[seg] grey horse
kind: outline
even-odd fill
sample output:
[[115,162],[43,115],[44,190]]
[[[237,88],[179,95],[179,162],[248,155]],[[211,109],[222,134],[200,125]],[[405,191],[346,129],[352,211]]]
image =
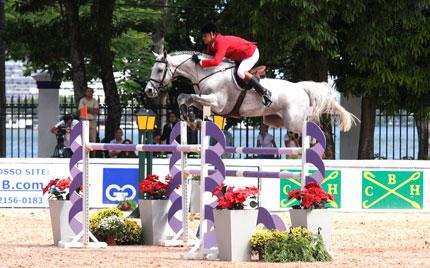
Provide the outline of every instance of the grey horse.
[[[194,121],[190,108],[195,107],[201,110],[203,106],[209,106],[213,113],[228,116],[234,107],[241,91],[234,78],[234,67],[235,63],[226,59],[218,66],[205,69],[191,61],[191,56],[196,53],[202,58],[212,58],[208,55],[191,51],[183,51],[169,54],[165,53],[161,55],[154,53],[156,61],[152,68],[151,77],[145,89],[147,96],[153,98],[158,96],[160,91],[170,88],[172,81],[179,77],[188,78],[192,83],[196,94],[179,94],[177,101],[181,111],[181,117],[188,120],[191,125]],[[311,120],[318,121],[322,113],[334,113],[339,115],[340,129],[347,132],[355,121],[355,117],[336,102],[335,97],[336,92],[328,83],[307,81],[295,83],[279,79],[262,79],[260,83],[272,93],[272,104],[269,108],[262,104],[260,95],[252,89],[248,91],[238,111],[240,117],[263,117],[263,123],[276,128],[284,128],[297,133],[301,132],[304,120]]]

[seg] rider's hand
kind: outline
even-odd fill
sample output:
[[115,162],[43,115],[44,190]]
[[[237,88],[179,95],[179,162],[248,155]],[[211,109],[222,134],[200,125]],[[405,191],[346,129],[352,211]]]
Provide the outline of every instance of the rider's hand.
[[201,60],[199,58],[197,54],[196,54],[192,55],[192,56],[191,60],[197,64],[199,64]]

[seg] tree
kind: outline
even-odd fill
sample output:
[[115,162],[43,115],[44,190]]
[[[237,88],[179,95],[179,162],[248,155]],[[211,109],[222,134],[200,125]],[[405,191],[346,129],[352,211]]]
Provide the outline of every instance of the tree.
[[[427,60],[430,54],[430,23],[428,13],[429,1],[355,1],[354,6],[348,7],[350,3],[344,2],[346,6],[341,6],[344,11],[337,16],[335,25],[338,37],[338,56],[334,59],[331,72],[338,77],[338,87],[346,94],[362,96],[362,107],[361,130],[359,152],[359,159],[373,159],[373,136],[375,124],[375,113],[378,106],[388,113],[400,108],[422,115],[424,111],[419,111],[420,103],[419,99],[430,90],[429,65]],[[424,122],[418,122],[425,117],[420,116],[417,120],[420,135],[420,158],[427,154],[428,142],[426,137],[427,133]]]
[[86,87],[86,81],[93,79],[101,78],[105,92],[108,109],[106,134],[107,138],[113,137],[113,129],[119,125],[121,108],[117,86],[113,72],[120,71],[124,76],[119,81],[120,89],[130,98],[138,98],[137,92],[141,90],[149,74],[152,59],[149,55],[151,45],[149,31],[151,27],[149,22],[157,18],[159,13],[149,9],[137,7],[134,1],[115,0],[103,1],[71,1],[39,0],[17,1],[10,1],[8,13],[11,18],[8,22],[6,36],[9,45],[8,56],[13,59],[23,60],[27,62],[27,72],[45,70],[53,74],[56,79],[66,80],[73,79],[75,90],[75,100],[78,101]]
[[82,49],[79,13],[80,7],[80,0],[63,0],[58,2],[65,7],[65,17],[67,25],[67,31],[70,43],[70,58],[73,84],[74,88],[75,102],[77,105],[79,101],[84,95],[85,91],[87,87],[87,82],[86,71]]
[[113,56],[111,50],[111,43],[113,27],[113,16],[115,0],[94,0],[91,9],[91,14],[95,21],[95,26],[93,32],[95,36],[97,46],[94,55],[94,60],[100,68],[100,76],[102,80],[103,87],[105,94],[105,102],[107,106],[107,123],[105,127],[105,137],[108,141],[114,139],[114,131],[119,126],[121,118],[121,106],[115,79],[113,72]]
[[5,76],[5,46],[4,42],[5,16],[5,2],[2,0],[0,0],[0,157],[6,157],[6,131],[5,127],[6,107],[6,97]]

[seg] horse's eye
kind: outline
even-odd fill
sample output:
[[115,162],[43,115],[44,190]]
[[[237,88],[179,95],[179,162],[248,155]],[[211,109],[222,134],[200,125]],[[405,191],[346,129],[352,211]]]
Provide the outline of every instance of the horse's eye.
[[159,73],[163,72],[163,68],[162,70],[161,68],[156,71]]

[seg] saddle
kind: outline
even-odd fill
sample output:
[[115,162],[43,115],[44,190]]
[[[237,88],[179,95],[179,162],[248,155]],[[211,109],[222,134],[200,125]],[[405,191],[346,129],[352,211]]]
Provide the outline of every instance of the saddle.
[[[262,65],[255,67],[250,70],[248,71],[253,75],[259,80],[266,77],[266,66]],[[247,82],[240,78],[237,74],[237,70],[239,66],[240,63],[237,63],[234,69],[234,78],[238,86],[244,89],[248,90],[252,88]]]
[[[247,82],[240,78],[237,74],[237,70],[239,66],[240,63],[236,63],[236,65],[233,72],[234,72],[234,79],[236,83],[241,90],[241,92],[237,99],[235,104],[233,108],[227,115],[228,117],[239,118],[240,118],[240,116],[239,111],[242,104],[248,91],[252,88]],[[266,77],[266,66],[262,65],[251,69],[251,70],[248,71],[253,75],[259,80]]]

